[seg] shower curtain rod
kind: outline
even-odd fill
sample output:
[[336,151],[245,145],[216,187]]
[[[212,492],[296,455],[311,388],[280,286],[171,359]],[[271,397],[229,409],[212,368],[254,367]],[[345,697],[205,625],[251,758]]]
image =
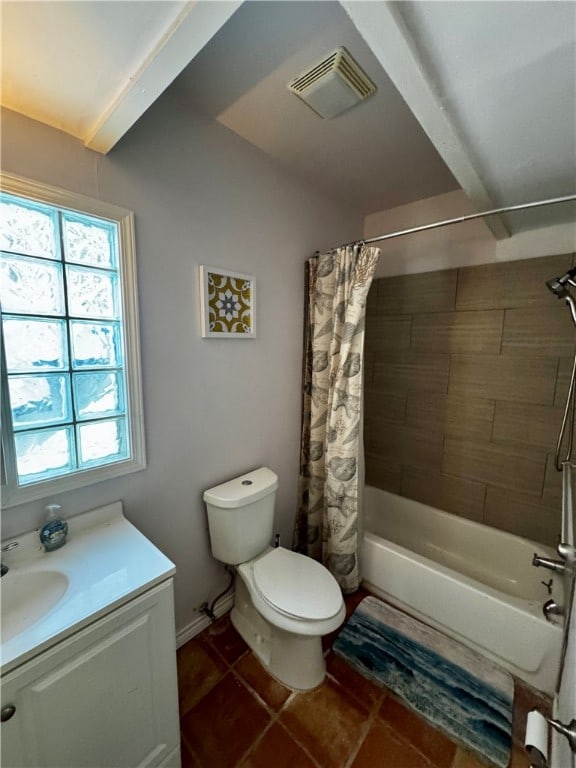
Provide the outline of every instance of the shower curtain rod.
[[549,205],[573,201],[576,201],[576,194],[562,197],[553,198],[546,200],[521,204],[499,208],[440,221],[411,228],[397,231],[369,238],[361,239],[338,246],[343,247],[360,244],[366,245],[381,241],[419,232],[446,226],[492,215]]

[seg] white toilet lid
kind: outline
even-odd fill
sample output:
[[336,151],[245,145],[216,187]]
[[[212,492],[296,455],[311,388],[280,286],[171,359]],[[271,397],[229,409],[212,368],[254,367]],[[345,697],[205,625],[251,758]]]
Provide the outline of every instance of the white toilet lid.
[[343,599],[339,585],[330,572],[319,563],[306,556],[280,547],[271,550],[254,564],[253,574],[255,586],[264,600],[281,612],[297,618],[313,620],[323,620],[333,617],[340,609]]

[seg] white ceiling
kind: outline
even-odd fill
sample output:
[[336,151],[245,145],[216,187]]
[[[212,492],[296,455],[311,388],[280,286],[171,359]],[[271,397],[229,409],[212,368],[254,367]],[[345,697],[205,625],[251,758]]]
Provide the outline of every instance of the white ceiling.
[[[408,2],[398,4],[413,36],[426,69],[434,83],[441,105],[452,117],[473,163],[479,170],[493,202],[498,206],[571,194],[576,191],[576,3],[570,2],[513,2]],[[576,219],[574,206],[564,206],[531,212],[529,219],[531,226],[565,218],[572,212],[572,222]]]
[[[190,105],[226,126],[279,161],[324,193],[346,201],[362,212],[369,213],[450,191],[459,186],[406,104],[338,2],[268,2],[261,0],[244,4],[180,76],[173,86],[181,91]],[[365,102],[332,120],[323,120],[288,90],[287,84],[340,46],[345,46],[377,86],[377,93]]]
[[[432,196],[462,187],[479,210],[576,193],[576,3],[571,1],[451,2],[329,2],[141,1],[67,2],[3,0],[0,5],[2,28],[2,105],[72,134],[97,151],[109,152],[167,87],[175,88],[190,105],[240,135],[310,184],[366,214]],[[287,90],[287,82],[344,44],[378,86],[376,95],[333,120],[321,120]],[[495,216],[487,220],[496,235],[575,217],[574,206],[565,204],[499,221]]]
[[79,137],[86,136],[123,86],[126,72],[136,72],[149,51],[163,35],[183,6],[183,2],[140,2],[138,14],[131,2],[3,2],[2,7],[2,57],[4,76],[2,83],[2,103],[10,108]]
[[156,0],[0,0],[1,62],[1,105],[62,130],[82,140],[89,148],[105,153],[109,151],[228,19],[241,4],[241,0],[219,0],[211,2]]

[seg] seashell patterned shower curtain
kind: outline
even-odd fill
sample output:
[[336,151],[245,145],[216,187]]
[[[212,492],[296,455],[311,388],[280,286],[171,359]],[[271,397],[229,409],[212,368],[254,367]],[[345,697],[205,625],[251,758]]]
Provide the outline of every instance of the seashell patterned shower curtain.
[[299,504],[296,521],[294,549],[322,562],[333,574],[345,593],[353,592],[359,587],[358,549],[359,545],[358,524],[359,466],[361,431],[362,376],[366,300],[380,252],[378,248],[355,245],[312,257],[306,263],[307,299],[305,322],[303,381],[303,403],[299,491]]

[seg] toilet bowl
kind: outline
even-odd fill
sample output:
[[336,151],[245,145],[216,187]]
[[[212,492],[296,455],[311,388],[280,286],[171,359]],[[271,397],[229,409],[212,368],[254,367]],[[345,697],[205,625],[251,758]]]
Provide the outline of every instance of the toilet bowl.
[[321,684],[326,676],[321,637],[337,629],[345,618],[345,608],[338,583],[323,566],[307,557],[281,548],[274,548],[249,562],[237,566],[236,594],[231,616],[232,623],[266,668],[283,684],[298,690],[307,690]]
[[278,681],[293,689],[307,690],[321,684],[326,676],[321,637],[339,628],[345,617],[345,606],[340,588],[334,577],[324,566],[308,557],[281,547],[271,547],[275,493],[277,486],[277,476],[270,469],[262,468],[206,491],[203,497],[207,505],[212,550],[215,557],[236,567],[235,597],[231,615],[233,625],[261,662]]

